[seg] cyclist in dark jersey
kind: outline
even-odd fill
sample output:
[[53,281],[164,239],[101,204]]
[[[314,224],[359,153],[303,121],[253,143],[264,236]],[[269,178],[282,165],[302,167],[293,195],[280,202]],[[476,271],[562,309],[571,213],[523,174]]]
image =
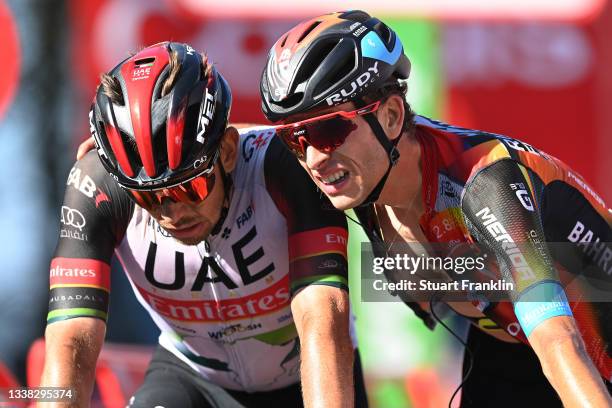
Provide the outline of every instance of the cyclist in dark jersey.
[[[275,131],[321,190],[338,209],[354,209],[378,256],[396,256],[399,245],[420,243],[427,255],[440,255],[431,243],[443,243],[448,253],[462,245],[475,244],[493,253],[500,271],[516,288],[508,302],[486,299],[470,302],[448,302],[448,306],[474,323],[468,338],[465,368],[461,406],[490,407],[542,406],[611,406],[609,386],[612,375],[612,304],[609,297],[612,280],[611,213],[602,200],[577,173],[558,160],[518,140],[499,135],[454,127],[413,114],[404,98],[411,65],[396,34],[382,22],[359,10],[328,14],[301,23],[280,38],[271,50],[260,82],[264,113],[272,122],[281,122]],[[406,290],[398,294],[431,329],[436,324],[436,293],[429,299],[418,299]],[[568,301],[567,285],[580,276],[598,284],[605,296],[593,302],[587,288],[580,286]],[[396,271],[386,270],[387,279],[396,280]],[[555,250],[554,242],[566,243],[562,250]]]
[[116,253],[140,303],[144,306],[162,332],[143,385],[129,401],[131,407],[259,407],[322,404],[329,406],[367,406],[349,311],[346,254],[347,231],[345,217],[307,183],[309,179],[268,126],[237,130],[227,124],[231,102],[230,88],[220,74],[187,44],[159,43],[129,57],[104,76],[89,117],[97,152],[89,152],[70,170],[61,215],[60,239],[50,269],[50,295],[43,385],[74,388],[78,406],[89,406],[96,362],[104,337],[109,298],[111,257]]

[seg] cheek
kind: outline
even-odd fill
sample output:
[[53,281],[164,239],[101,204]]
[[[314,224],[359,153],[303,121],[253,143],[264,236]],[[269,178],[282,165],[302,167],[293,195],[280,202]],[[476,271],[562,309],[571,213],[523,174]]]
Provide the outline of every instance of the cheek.
[[[221,211],[223,205],[224,195],[224,191],[222,183],[217,183],[215,186],[213,191],[209,197],[207,197],[201,204],[192,206],[192,210],[200,216],[200,217],[205,218],[210,221],[216,221]],[[220,175],[218,179],[221,179]]]
[[299,160],[298,159],[299,163],[303,169],[309,176],[312,180],[316,182],[315,178],[313,177],[311,172],[305,161]]

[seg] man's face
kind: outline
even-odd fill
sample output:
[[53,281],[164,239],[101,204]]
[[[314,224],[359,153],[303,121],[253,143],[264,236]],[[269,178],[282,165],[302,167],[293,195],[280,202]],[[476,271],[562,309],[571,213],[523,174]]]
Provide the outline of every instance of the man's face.
[[[325,153],[316,149],[312,145],[306,148],[305,157],[299,160],[301,165],[305,169],[321,191],[325,193],[336,208],[344,210],[355,207],[364,201],[384,174],[388,166],[387,156],[383,148],[377,140],[372,130],[366,121],[360,116],[351,119],[357,127],[348,136],[343,144],[331,152]],[[340,110],[351,111],[355,109],[354,104],[349,102],[330,109],[322,110],[308,116],[303,115],[290,117],[284,122],[290,123]]]
[[224,190],[219,163],[215,167],[214,173],[216,180],[213,189],[205,199],[199,203],[175,201],[168,197],[164,198],[161,205],[157,205],[148,210],[151,215],[158,221],[159,225],[176,239],[181,242],[188,245],[196,245],[208,237],[220,218],[222,208],[224,199]]
[[166,197],[161,200],[161,204],[156,205],[147,210],[158,222],[160,226],[173,236],[177,240],[188,245],[196,245],[208,237],[213,229],[220,219],[225,198],[225,188],[221,170],[221,164],[226,173],[233,171],[236,161],[239,135],[237,130],[233,127],[228,127],[221,141],[219,158],[214,167],[213,174],[215,178],[214,185],[204,200],[197,202],[190,201],[182,202]]

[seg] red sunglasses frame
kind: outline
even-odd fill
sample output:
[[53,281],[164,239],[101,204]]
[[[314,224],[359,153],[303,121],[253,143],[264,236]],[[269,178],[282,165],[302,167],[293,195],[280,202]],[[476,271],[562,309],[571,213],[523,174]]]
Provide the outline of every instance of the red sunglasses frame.
[[[306,149],[305,144],[311,145],[317,149],[326,153],[332,152],[343,144],[352,131],[348,131],[346,135],[337,138],[341,141],[324,146],[320,144],[313,144],[308,138],[308,125],[340,117],[346,119],[353,119],[357,116],[363,115],[377,111],[382,101],[376,101],[361,108],[350,111],[337,111],[296,122],[277,126],[275,128],[276,134],[297,158],[303,161]],[[304,133],[296,136],[297,132]]]

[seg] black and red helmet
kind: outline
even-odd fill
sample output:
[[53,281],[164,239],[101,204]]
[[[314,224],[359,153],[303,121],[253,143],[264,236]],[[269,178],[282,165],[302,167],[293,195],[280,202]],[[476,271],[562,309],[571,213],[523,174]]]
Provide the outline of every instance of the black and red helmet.
[[411,65],[404,53],[402,44],[395,32],[382,22],[363,11],[356,10],[328,14],[302,22],[281,37],[271,49],[263,72],[260,86],[263,112],[270,121],[276,122],[288,116],[308,111],[321,106],[334,106],[357,98],[377,89],[393,75],[399,79],[408,79]]
[[[99,86],[90,114],[90,126],[100,158],[105,168],[122,187],[134,190],[153,190],[167,188],[195,178],[211,168],[218,155],[219,144],[227,125],[231,104],[231,92],[227,83],[214,67],[207,70],[203,63],[203,56],[185,43],[163,42],[146,48],[118,64],[108,75],[119,84],[120,95],[112,99]],[[171,72],[170,60],[172,53],[176,53],[179,69],[169,90],[162,96],[162,89]]]

